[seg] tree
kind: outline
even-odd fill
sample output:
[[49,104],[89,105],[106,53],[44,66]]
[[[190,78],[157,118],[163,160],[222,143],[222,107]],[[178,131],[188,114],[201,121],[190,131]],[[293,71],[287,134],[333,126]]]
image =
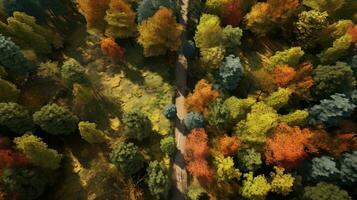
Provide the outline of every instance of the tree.
[[277,91],[273,93],[265,99],[264,100],[265,104],[275,109],[276,110],[278,110],[284,106],[288,104],[289,99],[292,93],[290,89],[280,88],[279,87]]
[[241,39],[243,35],[243,30],[238,27],[234,28],[230,25],[227,25],[223,30],[223,41],[224,45],[227,49],[230,52],[234,52],[237,46],[241,44]]
[[140,153],[137,146],[136,147],[133,143],[129,143],[119,142],[115,147],[111,153],[110,152],[109,158],[112,163],[117,166],[124,175],[129,176],[134,174],[140,170],[143,166],[144,161],[143,157]]
[[200,19],[194,38],[196,46],[202,50],[203,49],[209,49],[209,48],[222,46],[223,30],[220,25],[220,21],[218,16],[207,14],[203,14]]
[[136,30],[136,21],[135,23],[136,16],[130,4],[125,0],[111,0],[110,4],[109,5],[109,9],[107,10],[105,18],[104,18],[107,23],[106,29],[105,31],[105,35],[109,37],[115,38],[119,37],[120,38],[126,38],[130,37],[135,36]]
[[345,93],[343,94],[349,93],[352,89],[353,80],[354,80],[353,76],[353,72],[350,66],[345,63],[341,62],[337,62],[336,65],[331,66],[325,65],[320,65],[314,69],[313,74],[313,79],[314,83],[313,90],[314,95],[320,98],[326,98],[335,93]]
[[7,18],[7,24],[0,22],[0,32],[6,35],[11,37],[15,43],[22,47],[26,48],[30,48],[34,49],[36,53],[41,54],[47,54],[52,52],[52,47],[59,48],[63,46],[63,42],[61,37],[57,34],[42,26],[38,25],[35,18],[24,13],[20,12],[14,12],[12,17]]
[[206,133],[204,129],[202,128],[195,128],[197,129],[192,129],[190,133],[187,137],[186,143],[185,146],[186,150],[185,159],[187,163],[187,168],[190,173],[201,180],[210,181],[212,177],[212,173],[210,169],[206,160],[206,158],[208,155],[208,138]]
[[88,77],[86,74],[85,69],[79,62],[72,58],[70,58],[63,63],[61,70],[61,75],[66,85],[70,88],[72,88],[74,83],[87,83],[88,81]]
[[16,148],[26,155],[34,165],[45,169],[55,170],[59,168],[61,163],[62,155],[57,152],[56,150],[48,148],[47,144],[42,141],[42,139],[30,133],[26,133],[26,134],[20,137],[18,137],[14,139],[14,143],[16,144]]
[[340,161],[340,166],[341,180],[343,184],[352,185],[356,183],[357,179],[357,173],[356,175],[357,167],[357,151],[355,150],[349,153],[344,153],[341,160]]
[[147,171],[148,175],[147,182],[150,192],[156,199],[161,199],[161,198],[165,199],[167,198],[170,186],[170,181],[168,173],[163,164],[155,160],[155,161],[150,162]]
[[170,136],[168,136],[160,140],[160,148],[162,152],[166,154],[171,155],[173,154],[176,148],[175,140],[174,137]]
[[176,105],[174,104],[171,104],[167,105],[164,109],[164,114],[166,118],[171,119],[175,119],[176,117],[177,112],[176,107]]
[[48,181],[43,172],[32,168],[27,168],[22,167],[18,168],[6,169],[2,172],[1,180],[4,185],[6,190],[9,193],[14,193],[19,195],[21,199],[28,200],[38,199],[44,191],[46,185]]
[[238,149],[240,146],[240,141],[238,137],[234,136],[230,137],[226,135],[225,135],[221,137],[220,136],[218,147],[218,151],[224,155],[225,156],[233,156],[237,153]]
[[186,100],[186,107],[187,107],[189,111],[202,112],[204,112],[207,108],[207,107],[213,100],[219,96],[219,93],[213,89],[212,85],[208,83],[209,82],[203,79],[196,83],[195,89],[193,93],[189,94]]
[[83,121],[78,124],[80,134],[83,139],[91,144],[106,142],[106,136],[104,132],[98,129],[97,130],[97,125],[94,123],[92,123]]
[[243,67],[240,61],[239,57],[234,57],[234,55],[229,55],[231,56],[226,57],[224,62],[219,69],[218,79],[219,81],[220,87],[224,90],[228,91],[232,91],[237,87],[239,82],[243,75],[244,71]]
[[0,78],[0,102],[16,102],[20,95],[20,90],[14,84],[10,82]]
[[230,121],[230,117],[229,112],[226,106],[224,105],[222,100],[221,99],[217,99],[209,105],[208,112],[208,124],[212,127],[218,131],[224,131]]
[[273,71],[277,65],[286,64],[293,67],[296,67],[299,63],[301,59],[304,54],[304,51],[300,49],[302,48],[300,47],[292,47],[288,49],[283,51],[278,51],[272,56],[269,59],[267,68],[269,71]]
[[202,64],[207,65],[208,69],[212,69],[213,70],[218,68],[222,62],[224,58],[225,53],[225,49],[221,46],[216,46],[218,47],[214,47],[201,49],[201,60]]
[[272,74],[275,84],[279,86],[280,87],[286,87],[294,78],[296,74],[296,73],[295,69],[286,64],[280,64],[282,65],[277,65],[275,66],[273,72],[272,70]]
[[191,112],[189,113],[188,113],[184,120],[185,125],[188,130],[190,130],[196,128],[203,128],[205,126],[205,122],[204,118],[202,114],[197,112]]
[[286,124],[282,123],[277,126],[273,135],[267,139],[266,143],[265,152],[266,164],[274,165],[285,168],[294,168],[299,164],[307,157],[309,153],[317,153],[317,150],[310,142],[314,134],[307,128],[301,129],[298,127],[291,127]]
[[102,52],[110,58],[114,62],[120,62],[124,61],[125,57],[125,49],[121,47],[117,44],[113,38],[103,38],[101,41],[101,46]]
[[274,167],[275,171],[275,173],[273,172],[270,173],[271,179],[272,177],[271,184],[271,191],[276,193],[281,194],[285,196],[289,194],[292,190],[295,178],[290,174],[284,174],[284,168]]
[[316,186],[308,186],[304,188],[304,192],[303,197],[304,200],[352,200],[352,199],[345,190],[340,189],[338,186],[331,184],[323,182],[319,182]]
[[243,18],[243,9],[241,5],[241,1],[239,0],[229,0],[223,4],[223,11],[221,15],[223,25],[230,25],[234,27],[238,27],[240,23]]
[[345,4],[345,0],[303,0],[303,4],[306,6],[311,8],[315,10],[322,11],[326,11],[330,14],[333,14],[335,11],[340,9]]
[[252,7],[250,12],[246,15],[244,20],[245,22],[246,28],[248,29],[259,36],[263,36],[265,35],[272,29],[273,23],[269,15],[270,9],[270,4],[269,4],[265,2],[260,2],[253,5],[255,6]]
[[347,50],[350,48],[352,41],[352,36],[348,34],[345,35],[337,39],[333,44],[333,46],[327,49],[320,54],[319,53],[320,60],[322,63],[331,64],[335,63],[338,60],[343,56],[347,54]]
[[160,7],[160,8],[154,15],[154,16],[149,18],[141,23],[138,28],[139,34],[138,42],[142,45],[144,49],[144,53],[145,57],[157,56],[166,54],[169,51],[177,51],[181,45],[181,41],[180,38],[182,34],[183,30],[182,25],[178,24],[172,11],[165,7]]
[[226,182],[235,179],[239,180],[241,174],[239,170],[240,169],[234,168],[234,164],[233,159],[232,157],[225,157],[221,155],[219,155],[214,157],[214,163],[216,167],[216,177],[219,183],[220,182]]
[[251,112],[247,114],[246,119],[239,122],[236,127],[236,132],[241,140],[245,143],[253,143],[261,144],[265,142],[266,138],[266,133],[277,125],[278,119],[278,115],[275,110],[262,102],[258,102],[251,107]]
[[124,113],[123,118],[123,122],[125,126],[125,130],[129,137],[132,138],[136,139],[140,141],[149,137],[152,131],[152,127],[151,122],[147,116],[139,110],[135,110],[127,113]]
[[254,173],[250,172],[243,175],[245,179],[243,180],[243,184],[241,190],[241,195],[245,198],[253,200],[264,200],[271,189],[271,186],[266,179],[264,175],[259,175],[253,178],[253,174]]
[[206,192],[206,191],[200,184],[196,178],[195,177],[189,186],[188,189],[187,197],[188,196],[190,200],[199,200]]
[[280,22],[284,22],[292,16],[299,6],[300,5],[299,0],[268,0],[267,2],[270,6],[271,12],[269,13],[273,21],[276,23]]
[[109,7],[110,0],[103,0],[99,1],[95,0],[77,0],[77,2],[79,6],[80,11],[84,16],[86,18],[87,24],[87,29],[89,30],[93,30],[101,32],[104,31],[105,28],[107,24],[104,18]]
[[32,131],[33,129],[33,122],[30,114],[26,109],[26,108],[16,103],[8,102],[10,103],[0,103],[0,125],[8,128],[15,133],[19,135],[23,134],[28,131]]
[[350,24],[347,29],[347,34],[351,36],[352,40],[351,41],[352,43],[356,43],[357,41],[357,25]]
[[296,23],[296,29],[297,39],[301,45],[304,49],[314,47],[320,33],[323,29],[327,27],[328,23],[327,18],[329,13],[325,12],[321,12],[316,10],[311,10],[309,11],[304,11],[300,13],[298,17],[299,17],[298,21]]
[[251,98],[249,97],[245,99],[238,99],[237,97],[233,96],[224,101],[224,105],[226,106],[228,111],[229,111],[230,117],[233,122],[237,122],[243,119],[245,119],[246,115],[250,110],[251,107],[256,103],[256,99],[255,98]]
[[237,155],[239,162],[239,168],[244,172],[250,172],[248,171],[254,172],[258,169],[259,169],[262,164],[261,154],[254,149],[255,148],[251,148],[249,149],[245,149],[239,150]]
[[316,157],[312,159],[311,163],[311,167],[309,177],[310,178],[314,181],[318,182],[319,181],[330,181],[337,180],[340,175],[340,172],[336,165],[336,164],[335,160],[331,157],[327,156],[322,156],[320,157]]
[[6,168],[13,168],[18,167],[25,166],[29,163],[29,159],[23,154],[15,151],[11,149],[0,149],[0,171],[1,171]]
[[223,11],[225,3],[229,2],[227,1],[229,0],[209,0],[205,1],[205,9],[208,13],[217,14],[215,15],[220,15]]
[[33,117],[35,124],[39,125],[42,129],[43,130],[50,134],[55,135],[68,135],[72,133],[77,130],[77,125],[79,120],[77,116],[73,115],[69,110],[63,107],[53,103],[54,104],[48,104],[44,106],[38,111],[33,114]]
[[160,8],[161,7],[165,7],[175,12],[176,10],[176,5],[174,1],[172,0],[155,0],[157,1],[149,0],[145,0],[141,1],[137,9],[138,17],[138,22],[140,22],[140,23],[149,18],[153,16]]
[[320,104],[315,105],[308,110],[309,112],[309,116],[307,120],[309,124],[315,125],[317,124],[321,124],[321,123],[328,127],[334,126],[338,124],[343,118],[350,116],[356,107],[344,94],[340,94],[336,93],[338,94],[331,95],[330,99],[324,99],[320,101]]
[[6,39],[5,37],[0,34],[0,63],[7,71],[11,73],[11,72],[21,74],[25,74],[31,71],[33,68],[30,64],[25,58],[18,46],[15,45],[10,39]]

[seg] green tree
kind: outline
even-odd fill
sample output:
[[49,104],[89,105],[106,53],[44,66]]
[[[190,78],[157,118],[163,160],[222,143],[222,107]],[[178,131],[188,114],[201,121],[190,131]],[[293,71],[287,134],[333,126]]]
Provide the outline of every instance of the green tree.
[[354,80],[353,76],[353,72],[350,66],[345,63],[341,62],[337,62],[336,65],[331,66],[325,65],[320,65],[314,69],[313,74],[313,79],[314,83],[313,90],[314,95],[320,98],[327,98],[331,95],[335,93],[349,93],[352,89],[353,82]]
[[77,125],[79,120],[77,116],[73,115],[69,110],[63,107],[53,103],[54,104],[49,104],[44,106],[38,111],[33,114],[33,117],[35,124],[39,125],[42,129],[50,134],[55,135],[67,135],[72,133],[77,130]]
[[271,189],[271,185],[268,182],[264,175],[259,175],[253,178],[253,174],[254,173],[250,172],[243,175],[245,179],[244,181],[243,179],[243,184],[241,189],[241,193],[243,197],[251,200],[264,200],[268,194]]
[[323,63],[328,64],[332,64],[334,63],[342,57],[346,55],[347,54],[347,50],[350,48],[352,41],[352,36],[348,34],[345,35],[337,39],[333,44],[333,46],[327,49],[320,54],[319,53],[320,61]]
[[160,7],[160,9],[156,12],[154,16],[149,18],[141,23],[138,28],[139,34],[138,42],[143,46],[144,50],[144,55],[147,57],[162,55],[164,55],[168,52],[176,51],[180,48],[181,44],[181,40],[180,40],[183,30],[182,25],[178,24],[175,17],[173,11],[165,7]]
[[256,103],[256,100],[253,98],[247,97],[249,98],[243,99],[238,99],[237,97],[233,96],[224,101],[224,104],[227,108],[229,112],[230,116],[231,119],[235,122],[237,122],[243,119],[245,119],[246,115],[249,111],[252,106]]
[[246,119],[239,122],[236,127],[236,132],[241,140],[244,142],[253,143],[264,143],[266,140],[266,133],[273,128],[278,124],[278,114],[274,109],[262,102],[258,102],[251,107],[251,112],[248,114]]
[[0,34],[0,65],[2,65],[7,71],[11,73],[11,72],[19,74],[25,74],[31,71],[33,68],[28,61],[27,61],[17,45],[14,44],[10,39],[6,39],[3,35]]
[[322,11],[326,11],[330,14],[332,14],[337,10],[341,8],[347,2],[344,0],[303,0],[303,4],[306,6],[311,8],[315,10]]
[[209,110],[208,115],[208,124],[214,128],[219,131],[224,131],[230,121],[230,117],[229,112],[227,108],[221,99],[216,99],[215,101],[210,104],[208,110]]
[[282,107],[288,104],[289,99],[292,93],[292,92],[290,89],[286,88],[278,88],[278,90],[277,91],[273,93],[265,99],[264,100],[265,104],[275,109],[275,110],[279,110]]
[[288,49],[283,51],[277,51],[274,55],[269,58],[269,60],[267,68],[270,71],[272,71],[277,65],[282,64],[286,64],[293,67],[296,67],[299,63],[301,59],[304,54],[304,51],[300,48],[302,47],[292,47]]
[[283,115],[279,116],[279,120],[280,122],[284,122],[291,126],[299,126],[304,124],[309,115],[309,112],[304,110],[296,110],[286,115]]
[[33,129],[33,122],[30,114],[26,109],[26,108],[16,103],[8,102],[10,103],[0,103],[0,125],[4,126],[8,128],[17,134],[23,134],[28,131],[32,131]]
[[31,161],[35,166],[41,167],[46,169],[55,170],[59,168],[61,163],[62,155],[57,152],[56,150],[48,148],[47,144],[42,141],[42,139],[36,136],[31,133],[26,133],[26,134],[20,137],[18,137],[14,139],[14,143],[16,144],[16,148],[25,154]]
[[241,174],[239,170],[239,169],[234,167],[234,162],[232,157],[225,157],[221,155],[219,155],[214,157],[214,164],[216,167],[216,177],[219,182],[226,182],[235,179],[239,180]]
[[27,168],[21,167],[23,168],[14,168],[6,169],[2,172],[1,181],[4,185],[6,190],[10,193],[14,193],[19,195],[19,199],[28,200],[38,199],[44,191],[46,185],[48,181],[43,172],[32,168]]
[[112,163],[117,166],[124,175],[129,176],[134,174],[140,170],[143,166],[144,162],[143,156],[140,153],[137,146],[136,146],[132,143],[128,143],[120,142],[120,143],[116,145],[112,152],[110,153],[109,158]]
[[292,190],[295,178],[290,174],[284,174],[284,168],[274,167],[275,171],[270,173],[271,179],[271,191],[276,193],[281,194],[285,196],[289,194]]
[[210,69],[217,69],[223,61],[225,53],[225,49],[221,46],[216,46],[218,47],[214,47],[201,49],[201,60],[204,65],[208,65],[206,66]]
[[163,164],[155,160],[155,161],[149,163],[147,170],[148,175],[147,182],[150,192],[156,199],[165,199],[167,198],[170,186],[170,180],[168,172],[165,168]]
[[239,162],[239,168],[243,170],[241,171],[247,172],[251,171],[252,172],[257,171],[255,170],[259,169],[262,164],[262,161],[261,154],[258,152],[253,148],[249,149],[245,149],[239,150],[237,155]]
[[162,152],[166,154],[171,155],[173,154],[176,148],[175,140],[174,137],[170,136],[168,136],[160,140],[160,148]]
[[318,39],[319,35],[321,31],[322,30],[327,27],[328,23],[327,19],[328,17],[328,13],[326,12],[322,12],[315,10],[311,10],[309,11],[304,11],[299,14],[299,18],[297,22],[296,23],[296,30],[297,38],[301,45],[304,49],[313,47]]
[[319,182],[316,186],[308,186],[304,188],[304,192],[303,197],[304,200],[352,200],[352,199],[345,190],[340,189],[338,186],[331,184],[323,182]]
[[123,121],[125,128],[126,131],[129,137],[132,138],[136,139],[140,141],[149,137],[152,131],[152,127],[151,122],[147,116],[139,110],[135,110],[127,113],[124,113],[123,117]]
[[194,39],[197,47],[201,49],[206,49],[214,47],[222,46],[223,40],[223,30],[220,25],[220,21],[218,16],[207,14],[203,14],[200,19],[200,21],[195,34]]
[[241,44],[241,39],[243,35],[243,31],[241,28],[237,27],[232,27],[230,24],[223,29],[223,43],[224,45],[227,49],[227,51],[234,52],[235,48],[239,45]]
[[18,98],[20,95],[20,91],[14,84],[10,82],[0,78],[0,102],[16,102]]
[[106,138],[106,136],[104,132],[98,129],[97,130],[97,126],[95,123],[85,122],[83,121],[78,124],[79,128],[80,134],[83,139],[91,144],[100,143],[105,142]]
[[72,58],[70,58],[63,63],[61,70],[61,75],[65,83],[68,87],[72,88],[73,84],[76,83],[87,83],[88,81],[88,77],[86,74],[85,69],[79,62]]

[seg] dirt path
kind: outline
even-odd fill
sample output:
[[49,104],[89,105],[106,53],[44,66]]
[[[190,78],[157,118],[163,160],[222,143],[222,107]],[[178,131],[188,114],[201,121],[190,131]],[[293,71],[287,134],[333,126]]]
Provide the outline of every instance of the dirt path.
[[[177,148],[178,149],[174,157],[173,169],[173,180],[174,186],[171,199],[176,200],[186,199],[188,181],[187,180],[187,172],[185,166],[185,162],[183,156],[185,152],[185,143],[186,139],[185,132],[185,127],[183,123],[183,120],[186,115],[185,103],[185,99],[187,87],[187,70],[188,66],[186,57],[183,54],[182,48],[178,55],[178,57],[175,74],[176,74],[176,80],[177,94],[176,98],[177,118],[175,122],[175,137]],[[186,30],[187,23],[187,19],[189,0],[182,0],[181,8],[180,23],[184,26],[184,30]],[[187,41],[187,37],[185,32],[184,32],[181,39],[183,45]]]

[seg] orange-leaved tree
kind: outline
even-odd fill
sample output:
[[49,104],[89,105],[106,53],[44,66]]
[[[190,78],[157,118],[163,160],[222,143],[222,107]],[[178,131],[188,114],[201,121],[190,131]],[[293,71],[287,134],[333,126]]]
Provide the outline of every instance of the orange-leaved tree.
[[185,159],[187,163],[187,168],[189,172],[200,180],[204,181],[208,181],[208,182],[212,180],[212,172],[208,165],[206,158],[207,157],[209,152],[208,141],[208,137],[205,130],[202,128],[195,128],[197,129],[192,129],[190,133],[187,137],[186,143],[185,146],[186,150]]
[[267,2],[270,6],[270,11],[271,11],[270,15],[273,21],[276,22],[283,22],[287,20],[299,6],[300,5],[299,0],[268,0]]
[[218,148],[219,152],[223,154],[225,156],[234,156],[237,152],[238,149],[240,145],[240,141],[238,137],[234,136],[230,137],[226,135],[223,135],[219,140],[219,144]]
[[352,37],[352,41],[353,43],[357,43],[357,25],[350,25],[347,30],[347,34],[351,35]]
[[213,89],[212,85],[207,81],[203,79],[196,84],[195,89],[193,93],[188,95],[186,102],[186,107],[187,107],[189,111],[200,112],[204,112],[207,108],[210,103],[219,96],[219,92]]
[[313,135],[312,131],[306,128],[302,129],[296,126],[295,127],[291,127],[285,123],[280,123],[276,128],[274,133],[271,137],[267,139],[265,151],[265,157],[267,164],[279,166],[285,168],[294,168],[299,164],[307,157],[309,153],[318,153],[317,149],[311,142]]
[[139,34],[138,42],[143,46],[144,50],[144,55],[147,57],[153,56],[164,55],[170,51],[177,51],[181,45],[181,40],[180,40],[183,30],[183,26],[176,22],[176,18],[172,11],[168,8],[164,7],[160,7],[160,8],[154,15],[154,16],[144,21],[138,26]]
[[103,38],[101,41],[101,46],[102,52],[112,59],[112,61],[116,62],[123,61],[124,61],[124,59],[125,49],[121,47],[117,44],[113,38]]
[[84,16],[87,22],[87,28],[88,30],[95,29],[101,31],[103,31],[106,25],[104,18],[106,14],[106,11],[109,7],[110,0],[77,0],[77,1],[80,11]]
[[285,64],[281,64],[283,65],[279,65],[274,68],[273,73],[272,75],[275,83],[276,84],[280,87],[285,87],[289,84],[291,80],[293,80],[296,73],[295,69]]

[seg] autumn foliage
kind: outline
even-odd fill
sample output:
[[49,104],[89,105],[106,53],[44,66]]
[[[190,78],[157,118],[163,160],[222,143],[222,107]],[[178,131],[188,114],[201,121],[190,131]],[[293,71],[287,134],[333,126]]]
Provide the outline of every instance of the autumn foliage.
[[208,141],[208,137],[204,129],[202,128],[196,128],[198,129],[193,129],[187,137],[186,144],[186,150],[185,159],[187,163],[187,168],[190,173],[194,176],[199,178],[200,180],[211,181],[212,177],[212,173],[208,165],[206,158],[207,157],[209,152]]
[[14,151],[10,149],[0,149],[0,169],[7,168],[11,168],[17,166],[21,166],[25,165],[29,163],[29,159],[24,155],[20,153]]
[[101,48],[104,54],[105,54],[111,58],[114,62],[123,61],[124,59],[125,49],[121,47],[117,44],[113,38],[105,38],[101,40]]
[[77,0],[78,5],[82,13],[85,17],[87,22],[87,28],[90,29],[94,29],[103,30],[105,27],[106,23],[104,20],[105,14],[106,16],[106,11],[109,7],[109,4],[110,0]]
[[317,153],[318,151],[315,146],[311,145],[311,141],[313,134],[308,128],[301,129],[298,127],[291,127],[284,123],[280,123],[276,128],[274,133],[272,137],[268,138],[266,144],[266,149],[265,154],[266,162],[271,165],[275,165],[286,168],[294,168],[299,164],[307,157],[309,153]]
[[294,77],[296,73],[296,71],[291,67],[287,65],[279,65],[274,68],[273,73],[272,75],[275,83],[276,84],[280,87],[286,87]]
[[219,92],[213,89],[212,85],[207,82],[206,80],[202,79],[196,84],[195,88],[194,93],[188,95],[186,102],[186,104],[187,108],[191,111],[198,112],[204,112],[208,105],[215,99],[219,96]]
[[270,8],[271,13],[270,14],[273,21],[278,22],[287,20],[288,16],[289,18],[293,12],[297,9],[300,4],[299,5],[299,0],[268,0],[267,2],[270,6],[271,10]]
[[243,11],[241,7],[241,3],[240,0],[230,0],[226,2],[223,7],[222,20],[223,25],[232,25],[233,27],[237,27],[240,23],[243,17]]
[[357,25],[350,25],[347,30],[347,34],[351,35],[352,37],[352,43],[356,43],[357,41]]
[[221,153],[225,156],[234,156],[237,152],[238,149],[240,145],[240,141],[238,137],[234,136],[230,137],[226,135],[225,135],[219,139],[219,145],[218,149],[220,153]]

